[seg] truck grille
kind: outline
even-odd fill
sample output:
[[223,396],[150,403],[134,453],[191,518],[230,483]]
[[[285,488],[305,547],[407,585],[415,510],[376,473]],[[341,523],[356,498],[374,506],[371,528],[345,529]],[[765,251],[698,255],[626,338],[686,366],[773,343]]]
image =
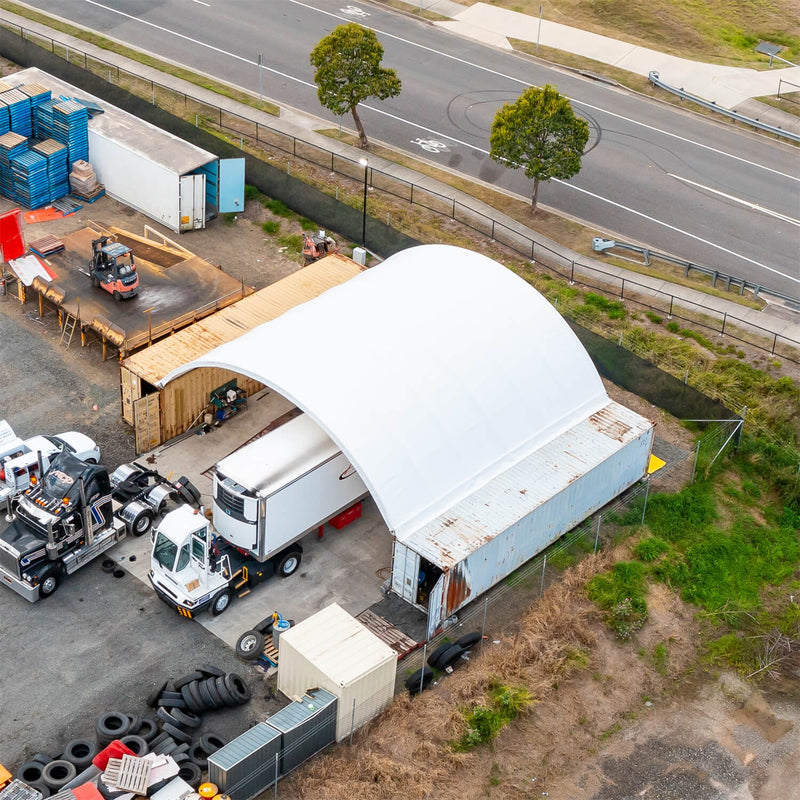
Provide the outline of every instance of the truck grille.
[[218,483],[217,500],[218,506],[224,511],[238,518],[243,518],[244,510],[244,498],[240,495],[233,492],[225,488],[222,483]]
[[20,578],[19,565],[18,557],[14,554],[8,552],[2,547],[0,547],[0,566],[7,572],[17,578]]

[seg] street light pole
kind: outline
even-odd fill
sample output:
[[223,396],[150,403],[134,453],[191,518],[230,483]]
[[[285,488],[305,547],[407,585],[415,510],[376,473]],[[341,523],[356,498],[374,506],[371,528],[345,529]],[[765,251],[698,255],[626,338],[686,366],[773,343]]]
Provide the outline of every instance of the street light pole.
[[363,208],[362,211],[362,246],[366,251],[366,216],[367,204],[368,182],[368,174],[369,164],[368,159],[362,158],[358,161],[364,168]]

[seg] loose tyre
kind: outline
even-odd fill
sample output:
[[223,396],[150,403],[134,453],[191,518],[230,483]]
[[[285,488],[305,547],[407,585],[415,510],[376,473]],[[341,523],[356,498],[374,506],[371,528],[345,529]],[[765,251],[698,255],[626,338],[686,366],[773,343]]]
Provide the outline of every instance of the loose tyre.
[[210,732],[203,735],[200,740],[200,745],[202,749],[207,755],[211,755],[223,747],[227,744],[227,739],[216,733]]
[[199,690],[200,682],[198,681],[193,681],[188,686],[189,690],[197,708],[189,708],[195,713],[199,713],[206,709],[205,704]]
[[137,735],[141,736],[148,744],[155,738],[158,733],[158,723],[151,717],[143,717],[142,719],[140,728]]
[[42,775],[45,764],[43,764],[37,761],[32,761],[25,764],[17,771],[16,776],[18,779],[27,784],[39,782],[42,780]]
[[186,712],[179,708],[174,708],[171,712],[172,715],[179,724],[185,728],[190,728],[192,729],[200,727],[201,723],[200,717],[190,712]]
[[167,681],[165,681],[159,685],[157,684],[156,688],[149,694],[146,701],[148,706],[155,709],[159,704],[162,693],[167,685]]
[[453,644],[439,659],[438,664],[438,668],[443,671],[457,663],[461,658],[464,652],[463,648],[459,645]]
[[163,731],[167,733],[178,743],[182,742],[191,743],[192,738],[192,734],[184,730],[177,725],[170,723],[165,723],[162,727]]
[[467,634],[466,634],[456,640],[454,644],[458,645],[465,650],[468,650],[473,647],[481,641],[481,634],[478,632],[472,632]]
[[216,616],[220,615],[227,609],[230,604],[232,597],[230,590],[227,589],[223,589],[212,599],[210,607],[210,612],[212,616]]
[[74,764],[79,771],[82,771],[90,765],[93,758],[98,754],[98,748],[95,743],[87,739],[76,739],[67,744],[62,755],[62,758],[69,761]]
[[202,673],[208,677],[215,677],[224,676],[225,672],[217,666],[211,664],[205,663],[197,667],[197,671]]
[[201,770],[205,771],[208,767],[207,754],[203,749],[201,743],[198,741],[191,745],[188,752],[189,757],[193,763],[195,763]]
[[433,681],[434,673],[430,668],[424,667],[411,674],[406,680],[405,685],[411,695],[415,695],[426,688]]
[[225,676],[215,678],[216,683],[216,687],[226,707],[233,707],[239,705],[239,704],[233,694],[229,691],[225,682]]
[[62,759],[58,759],[44,766],[42,773],[42,780],[47,787],[52,791],[57,792],[66,784],[77,776],[77,768],[72,762]]
[[176,691],[180,691],[182,687],[196,680],[198,681],[204,679],[205,675],[199,671],[194,671],[174,681]]
[[299,551],[290,551],[282,556],[278,564],[277,573],[283,578],[288,577],[297,571],[301,563],[302,555]]
[[182,687],[181,692],[187,708],[193,713],[197,714],[202,712],[202,707],[197,703],[191,690],[191,685]]
[[138,733],[139,728],[141,725],[141,715],[137,714],[133,714],[129,713],[128,716],[130,720],[130,724],[128,728],[127,735],[134,735]]
[[130,719],[127,714],[115,711],[112,711],[102,715],[97,721],[96,726],[96,732],[99,738],[105,739],[107,743],[114,739],[119,738],[127,734],[130,726]]
[[159,705],[168,708],[186,708],[186,703],[180,693],[167,693],[170,694],[178,694],[178,697],[173,697],[162,695],[159,700]]
[[437,669],[439,668],[439,660],[444,653],[452,647],[453,643],[449,641],[440,645],[428,656],[427,661],[428,665],[432,668]]
[[42,781],[30,783],[29,786],[42,794],[42,798],[47,798],[51,796],[51,790]]
[[170,739],[169,734],[164,732],[159,732],[149,743],[151,751],[156,752],[158,747],[160,747],[166,740]]
[[263,650],[265,642],[265,636],[257,630],[248,630],[240,636],[236,643],[235,650],[236,654],[243,659],[248,660],[253,660],[257,659]]
[[223,707],[224,703],[216,687],[216,678],[210,677],[204,680],[203,682],[212,700],[214,709],[219,709]]
[[201,682],[192,683],[191,686],[196,688],[199,696],[201,700],[201,704],[204,710],[212,710],[215,708],[215,704],[205,683],[205,681]]
[[121,743],[130,749],[136,757],[141,757],[145,755],[149,752],[149,747],[144,738],[138,735],[129,734],[120,739]]
[[196,789],[202,778],[202,772],[199,766],[189,760],[181,763],[178,772],[178,777],[185,781],[187,783],[194,789]]
[[32,761],[45,765],[57,759],[55,758],[57,757],[42,753],[36,753],[31,760]]
[[163,707],[159,707],[157,711],[157,716],[163,723],[167,723],[175,725],[179,724],[174,716],[167,709]]
[[234,673],[230,673],[225,678],[225,685],[229,692],[234,698],[238,704],[242,704],[246,702],[250,699],[251,695],[250,689],[241,677]]

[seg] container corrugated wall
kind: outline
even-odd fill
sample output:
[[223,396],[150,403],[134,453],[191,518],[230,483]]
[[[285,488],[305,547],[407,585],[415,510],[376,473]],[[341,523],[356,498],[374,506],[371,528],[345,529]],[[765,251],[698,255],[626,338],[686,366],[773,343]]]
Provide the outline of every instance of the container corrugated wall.
[[276,756],[280,755],[281,735],[275,728],[263,723],[259,723],[208,757],[209,780],[233,800],[249,800],[262,792],[276,781]]
[[331,693],[323,689],[316,689],[308,693],[302,700],[293,702],[268,718],[265,723],[281,733],[280,775],[285,775],[306,760],[335,741],[337,710],[337,698]]

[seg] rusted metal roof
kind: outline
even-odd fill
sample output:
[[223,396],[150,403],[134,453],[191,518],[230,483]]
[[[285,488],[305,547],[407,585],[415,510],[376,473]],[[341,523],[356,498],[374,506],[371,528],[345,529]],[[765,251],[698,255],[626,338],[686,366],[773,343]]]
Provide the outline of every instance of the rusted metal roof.
[[[451,569],[534,510],[551,500],[577,479],[596,469],[594,480],[612,485],[618,479],[610,459],[632,441],[647,434],[654,426],[649,420],[615,402],[611,403],[548,442],[518,463],[506,470],[429,523],[406,537],[397,537],[406,546],[443,570]],[[556,502],[546,523],[547,527],[558,528],[573,509],[562,509]],[[648,447],[642,447],[642,476],[647,466]]]
[[288,310],[317,296],[357,275],[363,269],[349,258],[338,254],[333,254],[300,269],[294,273],[149,347],[125,359],[122,365],[144,380],[154,385],[172,370],[204,355],[213,348],[231,341],[262,324],[276,318]]

